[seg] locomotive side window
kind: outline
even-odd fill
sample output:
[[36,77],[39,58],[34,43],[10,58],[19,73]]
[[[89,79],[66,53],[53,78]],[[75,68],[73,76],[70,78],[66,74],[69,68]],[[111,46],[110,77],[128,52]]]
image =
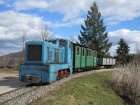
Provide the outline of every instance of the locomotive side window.
[[61,52],[60,57],[61,62],[63,62],[63,52]]
[[52,51],[49,51],[48,57],[50,61],[51,59],[52,61]]
[[54,62],[58,63],[59,61],[59,49],[55,48],[54,51],[55,51],[54,54]]
[[27,60],[30,61],[41,61],[42,57],[42,45],[28,45],[27,54]]

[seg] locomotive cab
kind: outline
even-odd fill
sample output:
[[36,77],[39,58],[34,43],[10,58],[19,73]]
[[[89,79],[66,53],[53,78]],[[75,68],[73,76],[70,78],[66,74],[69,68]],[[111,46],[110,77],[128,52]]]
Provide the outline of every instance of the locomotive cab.
[[35,42],[27,42],[26,45],[25,56],[26,54],[25,59],[25,63],[30,64],[42,64],[55,63],[62,62],[60,63],[64,62],[64,55],[65,51],[64,47],[60,47],[54,44],[46,42],[42,42],[39,41]]

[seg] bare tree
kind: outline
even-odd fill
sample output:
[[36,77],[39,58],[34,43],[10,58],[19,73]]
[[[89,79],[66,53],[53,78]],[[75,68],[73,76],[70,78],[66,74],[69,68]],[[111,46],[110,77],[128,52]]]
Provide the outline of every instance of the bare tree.
[[21,40],[22,38],[22,49],[21,62],[22,64],[24,62],[24,58],[25,50],[25,42],[27,33],[22,27],[22,34],[23,32],[22,36]]
[[7,68],[7,64],[8,58],[9,57],[5,56],[3,58],[3,67],[6,68]]
[[35,40],[40,40],[44,41],[51,37],[52,33],[48,28],[42,27],[41,30],[41,35],[37,35],[35,36]]

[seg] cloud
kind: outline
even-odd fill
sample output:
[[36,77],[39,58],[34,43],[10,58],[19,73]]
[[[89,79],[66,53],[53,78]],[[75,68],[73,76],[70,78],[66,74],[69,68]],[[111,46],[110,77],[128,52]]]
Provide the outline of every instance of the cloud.
[[33,40],[36,34],[37,35],[41,35],[41,28],[44,24],[45,22],[41,19],[43,18],[27,14],[11,11],[6,11],[4,12],[0,12],[0,47],[1,45],[0,50],[1,51],[3,52],[0,52],[0,55],[4,53],[4,52],[9,53],[17,51],[20,51],[22,48],[22,42],[23,30],[26,34],[26,39],[31,40]]
[[23,0],[25,1],[19,0],[21,1],[18,1],[14,3],[14,7],[17,11],[24,10],[28,10],[37,8],[39,9],[43,9],[45,11],[53,12],[57,12],[65,16],[63,17],[62,21],[64,22],[69,21],[71,21],[71,19],[73,19],[77,18],[81,15],[82,15],[83,10],[84,11],[87,11],[87,8],[89,8],[89,6],[92,2],[92,0],[87,1],[81,0],[73,0],[69,1],[63,0],[59,1],[61,0],[52,0],[49,2],[46,1],[48,0]]
[[50,25],[54,28],[63,27],[71,27],[75,25],[83,24],[84,23],[84,19],[82,18],[77,18],[73,19],[69,20],[71,21],[65,22],[57,22],[53,24]]
[[2,0],[0,0],[0,4],[3,4],[4,1]]
[[48,3],[44,0],[23,0],[25,1],[21,0],[16,2],[15,1],[14,6],[16,9],[16,10],[20,11],[18,10],[27,10],[36,8],[43,9],[48,7]]
[[116,54],[116,50],[118,45],[112,45],[112,46],[109,51],[111,55],[111,56],[115,56]]
[[[92,0],[86,0],[88,1],[82,0],[72,0],[68,1],[64,0],[53,0],[49,1],[45,0],[23,0],[25,1],[20,0],[20,1],[15,2],[14,6],[16,9],[17,10],[25,10],[37,8],[42,9],[46,11],[53,12],[57,12],[63,15],[64,16],[62,20],[63,21],[69,21],[72,19],[78,18],[87,14],[87,12],[90,8],[90,7],[94,1]],[[105,20],[108,24],[113,25],[115,25],[122,21],[131,20],[135,18],[140,16],[140,5],[139,0],[103,0],[95,0],[97,3],[99,7],[99,11],[101,12],[103,17],[106,17]]]
[[31,30],[36,30],[40,28],[43,24],[43,22],[42,18],[33,16],[31,15],[20,13],[12,11],[4,11],[6,12],[1,12],[0,15],[0,39],[4,39],[2,40],[7,39],[5,40],[12,39],[16,39],[20,37],[21,37],[22,33],[22,31],[23,29],[28,32],[32,31],[30,30],[33,29]]
[[[53,24],[52,22],[46,21],[42,21],[44,20],[40,17],[35,16],[27,14],[11,11],[6,11],[4,12],[0,12],[0,40],[0,44],[2,47],[6,47],[7,43],[9,43],[9,41],[12,41],[11,44],[7,44],[12,48],[13,47],[17,47],[17,42],[16,44],[17,40],[22,49],[22,47],[21,40],[22,42],[23,31],[26,32],[26,39],[31,40],[35,39],[35,37],[41,35],[41,29],[44,25],[49,26],[54,28],[55,27],[67,27],[65,26],[71,27],[73,25],[81,23],[83,20],[82,18],[75,19],[70,21],[71,22],[65,23],[57,23]],[[3,44],[2,41],[5,41]]]
[[76,18],[82,15],[83,12],[87,11],[88,8],[89,10],[89,7],[92,3],[94,1],[90,0],[87,1],[83,0],[69,0],[71,1],[61,0],[62,1],[58,0],[53,0],[49,3],[48,7],[48,11],[53,12],[58,12],[64,15],[63,21],[67,21],[71,19]]
[[[13,40],[1,40],[0,38],[0,57],[2,55],[11,53],[21,51],[22,47],[21,46],[22,44],[21,39]],[[17,40],[18,40],[18,41],[17,42]]]
[[135,18],[140,16],[140,7],[139,9],[140,5],[139,0],[114,0],[116,1],[112,0],[103,0],[101,1],[97,0],[98,2],[99,8],[102,14],[102,15],[107,17],[106,20],[110,25],[114,25],[114,22],[118,23],[122,21],[131,20]]
[[113,38],[111,39],[116,39],[114,41],[117,39],[123,38],[128,42],[135,43],[139,43],[140,41],[140,31],[135,31],[137,30],[131,31],[128,29],[120,29],[112,32],[109,32],[109,37]]
[[71,42],[76,43],[78,39],[78,36],[71,36],[69,39]]
[[57,34],[53,37],[56,38],[64,38],[60,35]]
[[128,29],[121,29],[111,32],[108,33],[108,37],[109,37],[111,43],[112,41],[113,45],[110,50],[110,53],[111,51],[112,55],[115,55],[117,46],[119,45],[117,44],[120,40],[120,38],[122,38],[126,41],[130,48],[130,53],[136,53],[136,45],[140,46],[140,31],[132,30],[134,31],[132,31]]

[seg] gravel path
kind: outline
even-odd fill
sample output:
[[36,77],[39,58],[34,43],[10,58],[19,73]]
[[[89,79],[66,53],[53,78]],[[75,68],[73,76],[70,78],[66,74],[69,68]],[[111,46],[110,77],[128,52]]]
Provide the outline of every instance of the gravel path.
[[28,105],[26,104],[33,102],[31,101],[35,100],[44,95],[47,95],[48,94],[59,86],[68,81],[74,78],[75,78],[86,75],[98,72],[107,71],[113,70],[111,69],[105,69],[103,70],[96,70],[85,72],[83,72],[75,74],[72,75],[57,81],[49,85],[28,87],[24,87],[17,89],[12,92],[12,91],[0,96],[0,105],[2,104],[3,105]]

